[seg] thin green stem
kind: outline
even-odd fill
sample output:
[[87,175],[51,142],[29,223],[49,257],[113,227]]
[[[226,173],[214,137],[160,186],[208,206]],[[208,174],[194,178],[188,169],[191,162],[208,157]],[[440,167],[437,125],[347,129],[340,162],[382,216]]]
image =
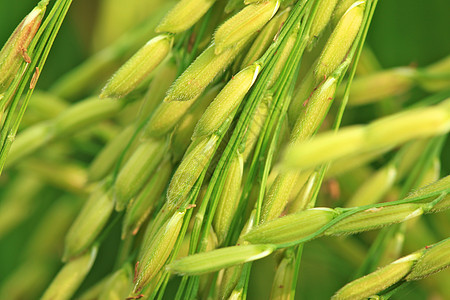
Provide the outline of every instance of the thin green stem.
[[[0,136],[0,143],[1,147],[0,156],[0,175],[6,162],[6,158],[13,142],[33,91],[40,72],[41,72],[57,34],[71,4],[72,0],[63,0],[55,3],[51,11],[38,31],[29,48],[29,52],[33,59],[30,65],[23,64],[21,69],[25,76],[16,78],[13,82],[12,87],[7,94],[5,100],[10,98],[14,95],[4,123],[3,124]],[[33,86],[31,86],[22,102],[16,116],[16,109],[21,101],[21,96],[28,81],[34,76]]]

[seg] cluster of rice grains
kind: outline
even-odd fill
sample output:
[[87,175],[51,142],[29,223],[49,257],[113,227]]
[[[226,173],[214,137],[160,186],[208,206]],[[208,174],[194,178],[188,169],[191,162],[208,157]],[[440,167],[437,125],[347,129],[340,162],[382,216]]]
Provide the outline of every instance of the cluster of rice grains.
[[[380,71],[371,50],[363,45],[378,0],[182,0],[176,1],[146,0],[148,12],[139,26],[131,27],[132,17],[117,23],[116,13],[134,17],[142,7],[132,0],[127,8],[113,0],[102,1],[96,34],[106,34],[95,46],[101,50],[54,83],[50,90],[32,93],[38,76],[32,73],[42,67],[51,44],[71,1],[58,0],[38,33],[48,1],[41,1],[17,28],[0,53],[1,148],[0,163],[3,173],[0,213],[0,239],[32,215],[38,200],[50,185],[58,198],[41,214],[39,224],[30,238],[23,262],[0,283],[0,299],[150,299],[264,299],[294,299],[295,292],[301,299],[324,297],[315,282],[333,281],[333,299],[386,299],[405,286],[450,266],[449,214],[450,204],[450,177],[440,177],[440,153],[450,128],[449,57],[421,70],[410,66]],[[365,125],[340,126],[346,106],[383,105],[394,98],[396,103]],[[448,278],[438,277],[419,287],[427,293],[449,297]],[[413,105],[398,99],[417,86],[431,95]],[[307,263],[319,264],[317,254],[339,270],[316,270]],[[24,101],[19,100],[28,79],[32,83]],[[93,154],[76,155],[83,147],[94,147]],[[302,294],[304,285],[311,285],[317,293]],[[305,249],[305,270],[300,267],[304,245]],[[310,244],[316,256],[306,253]],[[264,263],[252,262],[270,256]],[[14,137],[22,120],[23,129]]]

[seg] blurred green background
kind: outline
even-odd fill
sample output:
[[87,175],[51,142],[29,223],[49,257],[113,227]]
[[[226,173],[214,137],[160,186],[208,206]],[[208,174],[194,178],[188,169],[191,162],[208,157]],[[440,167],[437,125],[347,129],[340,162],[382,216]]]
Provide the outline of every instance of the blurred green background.
[[[367,42],[380,62],[383,68],[408,65],[425,66],[450,54],[450,0],[380,0],[371,26]],[[48,87],[60,76],[81,62],[92,53],[92,30],[98,7],[98,0],[75,0],[56,40],[38,84],[38,88],[44,89]],[[345,274],[351,274],[354,267],[339,261],[326,261],[330,251],[326,246],[326,242],[314,242],[305,246],[304,261],[300,273],[300,292],[297,299],[326,299],[344,283]],[[47,193],[41,199],[35,199],[36,207],[31,218],[0,240],[0,282],[19,264],[25,243],[40,216],[61,191],[48,189]],[[22,0],[0,0],[0,44],[4,43],[10,34],[21,20],[33,7],[38,1]],[[107,240],[99,257],[104,257],[95,264],[105,264],[97,269],[102,270],[97,274],[91,274],[85,285],[88,285],[110,270],[111,266],[105,263],[108,257],[115,256],[117,240]],[[254,272],[255,277],[250,287],[254,299],[263,299],[271,285],[267,277],[262,276],[264,272]],[[426,299],[426,295],[414,285],[403,294],[399,294],[395,299]],[[442,175],[450,174],[450,142],[447,140],[442,159]],[[274,260],[268,259],[255,265],[255,271],[274,267]],[[424,96],[423,92],[417,91],[416,99]],[[370,119],[370,106],[364,110]],[[449,277],[449,270],[440,275]],[[307,277],[308,285],[302,283]]]
[[[442,58],[450,53],[450,20],[448,16],[450,9],[450,0],[430,0],[426,1],[416,0],[380,0],[377,7],[367,41],[384,68],[414,64],[418,66],[425,66]],[[46,66],[44,75],[40,80],[41,87],[46,87],[59,76],[79,63],[90,54],[92,35],[92,27],[94,23],[99,0],[74,0],[67,18],[57,38]],[[34,6],[38,1],[24,0],[16,1],[0,0],[0,43],[3,44],[20,21]]]

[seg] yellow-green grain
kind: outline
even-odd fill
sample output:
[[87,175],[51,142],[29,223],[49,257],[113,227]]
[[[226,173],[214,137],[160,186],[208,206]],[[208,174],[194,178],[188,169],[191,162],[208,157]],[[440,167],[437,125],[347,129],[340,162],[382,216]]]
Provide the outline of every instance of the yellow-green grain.
[[152,242],[149,248],[144,251],[142,256],[138,257],[138,264],[135,284],[133,292],[138,292],[142,290],[160,270],[162,268],[173,249],[182,225],[185,211],[177,212],[159,229]]
[[280,4],[278,0],[270,0],[259,3],[248,5],[235,15],[228,20],[218,28],[214,36],[215,48],[215,53],[220,54],[226,49],[248,37],[263,27],[274,15],[278,9]]
[[325,78],[330,74],[342,63],[354,41],[360,29],[363,20],[365,5],[365,1],[358,1],[353,4],[344,14],[329,38],[318,60],[314,71],[315,81],[319,82]]
[[354,300],[366,298],[377,293],[394,284],[406,276],[415,262],[420,257],[419,253],[415,253],[400,259],[376,271],[354,281],[346,285],[337,292],[331,299],[335,300],[354,299]]
[[165,99],[166,102],[177,101],[188,101],[196,99],[205,89],[214,78],[228,67],[245,44],[245,40],[240,42],[216,55],[215,52],[215,44],[211,45],[198,56],[197,58],[178,78],[169,90]]
[[223,244],[226,238],[238,204],[240,199],[240,195],[243,172],[243,157],[239,153],[231,162],[223,187],[222,192],[219,198],[213,221],[213,227],[218,239],[219,244]]
[[254,64],[244,69],[234,76],[225,86],[208,107],[198,122],[193,135],[193,139],[209,135],[217,131],[229,116],[239,105],[257,78],[260,68],[259,64]]
[[67,261],[85,251],[95,240],[98,235],[106,224],[114,208],[114,202],[111,193],[107,189],[107,185],[98,184],[94,190],[71,226],[65,238],[63,261]]
[[105,283],[103,287],[100,296],[99,294],[98,300],[122,300],[126,298],[132,286],[132,270],[131,265],[128,263],[121,268],[112,274]]
[[414,265],[412,270],[405,279],[408,280],[418,280],[440,271],[450,266],[450,238],[432,246],[425,250],[423,255],[418,260]]
[[165,189],[172,173],[172,165],[169,159],[165,159],[158,168],[139,194],[133,199],[127,208],[122,227],[122,238],[124,238],[130,233],[134,235],[136,234],[151,212]]
[[346,205],[348,207],[353,207],[366,205],[373,204],[379,202],[382,198],[393,185],[397,177],[397,170],[395,166],[390,164],[378,170],[367,180],[360,186],[358,188]]
[[319,37],[324,29],[328,24],[330,20],[336,5],[338,1],[336,0],[327,0],[323,1],[320,1],[319,5],[318,5],[316,14],[311,24],[310,33],[310,43],[314,43]]
[[377,228],[391,224],[403,222],[409,219],[414,218],[423,214],[423,210],[420,204],[400,204],[400,205],[372,208],[362,211],[356,213],[338,222],[324,232],[327,235],[349,234]]
[[217,136],[214,135],[210,137],[201,139],[202,140],[197,143],[193,149],[187,152],[174,174],[169,185],[167,193],[167,202],[169,210],[177,209],[181,207],[187,198],[188,194],[201,174],[205,169],[215,151],[216,145],[218,140]]
[[269,255],[275,250],[275,246],[260,244],[258,245],[248,245],[227,247],[207,252],[200,253],[185,257],[175,261],[168,265],[166,269],[170,272],[178,274],[189,275],[197,275],[217,271],[229,267],[265,257]]
[[124,209],[132,198],[139,192],[158,166],[164,155],[165,151],[165,141],[160,139],[147,139],[137,148],[125,164],[121,169],[114,184],[114,198],[116,202],[116,210],[120,211]]
[[52,300],[56,299],[60,300],[71,299],[74,294],[90,270],[96,258],[98,250],[96,245],[84,254],[66,263],[58,273],[43,295],[41,299],[46,300]]
[[197,22],[208,10],[215,2],[215,0],[180,0],[166,15],[160,23],[156,29],[157,32],[167,32],[178,33],[187,30]]
[[132,91],[140,83],[166,58],[170,51],[173,43],[173,36],[169,35],[159,35],[149,41],[138,51],[118,70],[116,72],[104,87],[100,95],[101,98],[119,98],[123,97]]
[[304,238],[314,233],[329,222],[336,216],[336,212],[334,210],[327,208],[313,208],[283,217],[267,222],[255,227],[242,237],[243,239],[249,242],[257,244],[260,243],[273,243],[273,244],[290,242]]
[[246,67],[250,65],[260,58],[265,52],[273,41],[276,35],[279,31],[283,25],[289,15],[291,8],[289,7],[282,11],[277,13],[263,28],[254,41],[253,41],[251,46],[244,58],[241,64],[242,67]]

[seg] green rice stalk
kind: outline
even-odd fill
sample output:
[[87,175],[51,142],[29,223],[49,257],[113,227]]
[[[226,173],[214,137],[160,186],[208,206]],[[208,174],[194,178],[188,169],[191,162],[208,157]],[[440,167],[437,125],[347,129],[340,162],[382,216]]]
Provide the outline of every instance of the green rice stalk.
[[[0,143],[2,146],[0,154],[0,170],[3,170],[6,160],[18,130],[29,101],[38,81],[40,72],[42,71],[49,53],[62,22],[66,15],[72,0],[62,0],[54,5],[48,16],[36,34],[36,38],[31,41],[28,48],[27,64],[21,64],[19,72],[21,75],[14,78],[3,99],[2,104],[9,104],[3,117],[5,117],[2,121],[2,129],[0,135]],[[25,97],[21,98],[27,86],[27,91]],[[46,0],[40,3],[46,5]],[[34,59],[29,58],[30,54]]]
[[3,101],[4,94],[9,87],[15,77],[18,75],[20,76],[18,72],[22,62],[31,63],[31,59],[27,52],[27,49],[37,32],[39,28],[45,12],[48,1],[44,0],[39,2],[35,8],[23,19],[13,32],[3,47],[0,52],[0,90],[1,112],[6,104],[4,99]]
[[[189,286],[195,286],[195,284],[196,284],[194,280],[196,279],[193,280],[193,281],[189,282]],[[234,287],[231,287],[231,291],[233,288]],[[234,286],[232,284],[229,286]],[[238,277],[241,275],[236,276]],[[193,284],[190,283],[192,282]]]
[[[134,92],[122,102],[92,99],[91,106],[84,103],[70,105],[64,99],[37,99],[36,110],[26,117],[6,176],[0,177],[0,238],[27,217],[41,224],[26,246],[21,265],[0,283],[0,298],[37,297],[62,259],[68,261],[43,298],[71,299],[85,277],[90,299],[246,299],[254,290],[253,262],[278,250],[275,262],[278,266],[270,297],[274,299],[294,299],[304,243],[320,237],[353,234],[386,226],[373,242],[373,233],[336,241],[334,237],[312,247],[314,257],[324,251],[332,269],[345,272],[357,266],[356,279],[337,293],[335,299],[387,298],[413,280],[424,278],[449,266],[448,240],[429,246],[359,279],[390,258],[398,258],[407,232],[415,222],[405,222],[421,215],[450,210],[450,176],[439,180],[441,150],[446,134],[450,130],[449,92],[439,93],[407,107],[412,100],[374,104],[376,109],[352,108],[345,121],[349,126],[367,115],[377,120],[369,124],[338,130],[349,96],[354,72],[363,75],[350,96],[363,102],[420,89],[424,92],[446,88],[450,59],[424,68],[405,67],[406,74],[400,68],[374,73],[381,68],[369,52],[362,67],[356,67],[377,0],[352,1],[302,1],[284,0],[215,1],[214,0],[180,0],[161,23],[162,33],[175,44],[170,59],[153,58],[142,60],[139,54],[110,83],[121,92]],[[41,68],[72,0],[57,0],[26,52],[32,59],[31,65],[22,61],[4,97],[5,110],[0,137],[0,170],[2,169],[31,96],[38,73],[32,79],[32,86],[23,99],[35,66]],[[50,90],[68,94],[68,101],[91,92],[133,50],[155,35],[149,31],[152,21],[95,55]],[[428,217],[414,228],[406,246],[428,245],[433,235],[440,240],[449,226],[446,212]],[[103,266],[111,257],[106,257],[95,264],[92,276],[86,277],[98,247],[115,242],[121,228],[124,239],[109,271]],[[318,49],[303,55],[305,49],[314,47],[328,23],[336,27],[322,52]],[[114,35],[134,21],[127,23],[128,12],[138,6],[132,1],[108,32]],[[98,14],[110,22],[119,0],[104,0]],[[325,119],[339,85],[347,79],[341,102],[331,113],[336,118]],[[175,1],[151,0],[153,4],[134,19],[154,11],[161,12]],[[88,195],[88,199],[69,231],[65,233],[80,203],[72,194]],[[46,210],[48,197],[64,194],[46,214],[32,214],[36,208]],[[439,287],[439,278],[424,287],[446,297],[445,289]],[[107,144],[103,152],[91,164],[91,182],[87,182],[84,167]],[[275,6],[270,17],[268,11],[244,15],[257,7]],[[334,134],[326,133],[313,137],[324,122],[324,128],[333,127]],[[39,207],[31,200],[34,195],[44,197]],[[35,180],[22,174],[26,170],[41,177]],[[325,281],[337,274],[324,271],[321,275]],[[408,196],[404,196],[424,183],[433,182]],[[230,80],[232,74],[244,63],[244,70]],[[226,11],[236,9],[234,17],[228,18]],[[313,208],[317,198],[325,208]],[[368,100],[362,89],[376,95]],[[181,274],[180,280],[171,280],[173,274]],[[290,146],[282,157],[278,150]],[[278,6],[290,6],[277,14]],[[410,141],[410,144],[397,150],[398,145]],[[338,263],[343,256],[350,264]],[[64,141],[67,136],[77,134],[74,139]],[[345,204],[355,207],[329,208]],[[218,96],[222,83],[229,82]],[[155,59],[162,62],[155,71]],[[36,152],[39,156],[21,159]],[[325,178],[331,183],[321,187]],[[343,75],[351,67],[348,79]],[[249,41],[258,35],[252,46]]]
[[[245,295],[245,282],[247,277],[248,271],[245,271],[242,275],[242,280],[241,282],[243,285],[235,288],[236,291],[239,291],[243,289]],[[245,115],[244,119],[248,116],[248,120],[249,118],[250,120],[252,113],[246,112],[246,107],[248,110],[247,105],[244,109],[244,113],[245,111],[247,115],[243,114]],[[231,287],[229,290],[230,295],[231,293],[234,288],[235,284],[226,284],[226,285]],[[247,122],[246,124],[244,120],[244,123],[243,127],[241,126],[240,127],[241,133],[243,129],[245,133],[245,131],[247,127]],[[241,278],[241,271],[237,269],[237,276],[232,276],[235,278],[239,279],[240,276]],[[262,93],[261,92],[261,88],[260,88],[257,94],[258,96],[256,97],[260,97]],[[244,268],[245,270],[249,270],[249,264],[246,264]],[[235,143],[239,144],[239,139],[238,137],[238,141],[233,140],[233,143]],[[240,120],[237,126],[241,125],[241,124],[242,120]],[[255,107],[257,105],[258,101],[255,102],[256,105],[252,105]],[[235,151],[237,147],[232,150],[230,151]],[[286,36],[281,33],[280,36]],[[254,108],[251,110],[250,111],[254,111]],[[226,298],[229,294],[225,296]],[[232,153],[234,152],[229,152]],[[230,278],[232,277],[227,277]]]

